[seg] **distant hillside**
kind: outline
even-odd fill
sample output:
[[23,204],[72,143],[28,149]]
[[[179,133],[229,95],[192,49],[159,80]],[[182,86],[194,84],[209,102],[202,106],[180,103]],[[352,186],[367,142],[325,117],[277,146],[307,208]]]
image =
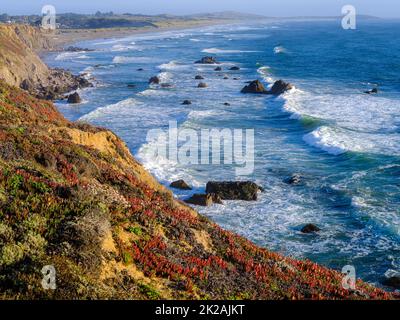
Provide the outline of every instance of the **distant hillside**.
[[[85,29],[108,28],[131,28],[154,27],[158,27],[159,23],[171,22],[175,21],[179,22],[191,20],[195,21],[198,20],[241,20],[260,19],[265,17],[255,15],[232,12],[210,13],[183,16],[171,15],[145,15],[125,13],[126,14],[115,14],[111,12],[105,13],[98,12],[94,14],[86,14],[64,13],[57,14],[57,22],[60,29]],[[42,17],[38,15],[20,16],[9,16],[5,14],[0,15],[0,22],[6,23],[10,21],[14,23],[26,23],[35,26],[40,26]]]

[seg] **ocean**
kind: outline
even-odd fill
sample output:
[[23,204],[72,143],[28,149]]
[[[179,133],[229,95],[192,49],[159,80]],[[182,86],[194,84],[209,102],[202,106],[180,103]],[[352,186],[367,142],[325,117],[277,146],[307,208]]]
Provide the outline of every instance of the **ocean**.
[[[265,189],[257,202],[227,201],[222,205],[196,209],[225,228],[236,232],[266,248],[293,257],[311,260],[338,270],[347,265],[353,265],[359,278],[378,285],[388,270],[400,270],[400,22],[387,20],[359,21],[356,31],[341,29],[341,21],[297,21],[266,23],[248,23],[134,35],[124,38],[86,41],[75,45],[95,50],[90,52],[50,53],[45,60],[50,66],[66,68],[96,79],[96,87],[79,91],[84,103],[75,106],[59,101],[57,107],[68,119],[86,121],[112,130],[124,140],[137,159],[164,185],[181,178],[195,187],[193,191],[175,191],[177,197],[183,199],[193,193],[203,192],[209,180],[235,180],[234,165],[187,165],[165,158],[151,156],[151,142],[146,141],[147,131],[154,129],[167,129],[170,121],[177,121],[179,127],[198,130],[216,128],[255,129],[255,170],[246,180],[255,181]],[[246,95],[240,93],[246,81],[259,79],[267,86],[280,78],[291,83],[296,87],[282,96]],[[215,56],[221,63],[222,72],[214,71],[215,66],[198,65],[193,62],[207,55]],[[300,232],[301,226],[311,222],[321,228],[320,233],[305,235]],[[156,75],[172,87],[150,86],[147,80]],[[295,173],[303,177],[300,185],[290,185],[284,181]],[[200,89],[194,77],[201,74],[209,87]],[[363,92],[378,86],[379,94],[369,95]],[[185,99],[192,100],[192,105],[181,105]],[[241,70],[228,70],[233,66],[239,66]]]

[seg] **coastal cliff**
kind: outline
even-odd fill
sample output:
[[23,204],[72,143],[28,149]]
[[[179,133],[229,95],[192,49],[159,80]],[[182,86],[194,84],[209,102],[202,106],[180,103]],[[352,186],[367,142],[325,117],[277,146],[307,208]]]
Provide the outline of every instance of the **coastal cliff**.
[[[308,261],[300,261],[288,258],[259,247],[247,240],[223,229],[174,198],[171,192],[159,184],[132,156],[123,141],[110,131],[82,123],[74,123],[65,119],[51,102],[37,99],[20,89],[0,81],[0,298],[5,299],[245,299],[390,299],[392,295],[358,280],[356,291],[342,289],[342,274]],[[45,290],[42,286],[42,268],[47,265],[55,266],[57,289]]]
[[29,92],[36,97],[51,100],[63,98],[63,94],[82,87],[86,87],[90,85],[87,80],[79,76],[74,76],[68,71],[57,69],[52,69],[42,62],[37,52],[41,52],[53,49],[53,44],[49,35],[39,28],[26,25],[0,25],[0,79],[11,85],[20,87]]

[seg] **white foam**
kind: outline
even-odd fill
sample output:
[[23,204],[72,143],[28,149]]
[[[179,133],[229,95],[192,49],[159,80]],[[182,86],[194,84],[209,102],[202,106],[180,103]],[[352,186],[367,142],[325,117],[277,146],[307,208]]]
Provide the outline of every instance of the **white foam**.
[[89,57],[86,55],[82,55],[86,52],[82,51],[78,51],[76,52],[63,52],[56,56],[55,60],[59,61],[63,61],[73,59],[84,59]]
[[253,53],[258,51],[254,51],[236,50],[231,50],[215,48],[209,48],[201,50],[203,53],[216,54],[227,54],[244,53]]
[[263,66],[259,68],[258,68],[257,72],[262,76],[265,81],[271,84],[272,83],[275,81],[273,77],[271,75],[271,71],[269,66]]
[[334,127],[322,126],[303,137],[304,141],[311,145],[334,155],[338,155],[349,151],[356,152],[362,152],[392,155],[400,155],[400,136],[396,134],[387,134],[379,135],[348,130],[342,128]]
[[98,108],[95,110],[81,117],[79,120],[84,121],[90,121],[100,117],[104,117],[105,115],[113,113],[116,110],[126,107],[131,107],[138,104],[139,103],[136,99],[130,98],[129,99],[123,100],[117,103]]
[[180,70],[184,69],[188,67],[188,65],[181,63],[177,61],[170,61],[170,62],[163,64],[162,64],[157,67],[161,70]]
[[133,50],[138,51],[142,51],[143,49],[142,47],[134,45],[136,44],[134,42],[133,45],[128,45],[120,44],[114,45],[111,49],[111,51],[116,52],[133,51]]
[[286,48],[285,48],[282,46],[276,46],[274,49],[274,53],[277,54],[282,54],[287,52]]
[[115,56],[113,59],[113,63],[118,64],[140,63],[151,63],[157,61],[157,59],[150,57],[139,57],[121,56]]

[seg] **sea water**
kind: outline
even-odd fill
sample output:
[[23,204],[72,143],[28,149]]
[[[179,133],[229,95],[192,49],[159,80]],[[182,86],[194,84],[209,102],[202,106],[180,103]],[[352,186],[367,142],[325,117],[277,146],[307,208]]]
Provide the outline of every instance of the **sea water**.
[[[135,35],[120,39],[103,39],[76,44],[96,50],[92,52],[52,53],[46,59],[51,66],[62,67],[96,80],[96,87],[79,91],[84,102],[75,106],[60,101],[57,106],[68,119],[85,121],[110,129],[123,138],[134,155],[165,185],[182,178],[194,187],[194,191],[176,192],[177,198],[184,198],[195,192],[203,192],[209,180],[235,180],[234,167],[230,165],[184,165],[165,158],[154,158],[146,139],[147,131],[156,128],[167,130],[170,121],[177,121],[180,128],[206,129],[217,128],[255,129],[255,171],[246,179],[255,181],[266,189],[257,202],[227,201],[222,205],[196,209],[225,228],[234,231],[267,248],[297,258],[306,258],[338,270],[347,265],[352,265],[363,280],[378,284],[387,270],[400,270],[400,21],[360,21],[356,30],[342,30],[340,21],[302,21],[263,23],[252,23]],[[247,95],[239,93],[247,80],[261,79],[267,87],[280,78],[293,84],[296,88],[279,97]],[[221,62],[222,72],[214,71],[215,66],[193,64],[204,55],[213,55]],[[322,229],[318,234],[304,235],[299,230],[307,223],[317,224]],[[300,185],[289,185],[284,181],[295,172],[303,178]],[[149,85],[147,80],[156,74],[169,88]],[[203,75],[209,88],[199,89],[194,76]],[[378,95],[368,95],[363,92],[375,87],[379,88]],[[240,71],[229,71],[230,66],[240,66]],[[191,106],[180,104],[187,99],[192,100]],[[127,84],[135,84],[135,88],[128,88]]]

